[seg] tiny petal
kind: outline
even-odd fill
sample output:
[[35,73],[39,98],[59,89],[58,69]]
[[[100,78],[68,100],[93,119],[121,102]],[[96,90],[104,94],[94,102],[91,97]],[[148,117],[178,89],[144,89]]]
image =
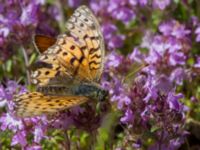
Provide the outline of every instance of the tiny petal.
[[18,144],[19,144],[23,147],[25,147],[27,144],[26,135],[25,131],[19,131],[13,136],[11,144],[12,146]]

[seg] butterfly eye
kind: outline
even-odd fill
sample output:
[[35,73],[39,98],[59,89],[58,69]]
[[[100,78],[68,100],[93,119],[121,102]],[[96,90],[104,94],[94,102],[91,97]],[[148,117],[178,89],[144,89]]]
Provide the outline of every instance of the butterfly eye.
[[108,99],[109,95],[109,91],[107,90],[103,90],[104,92],[104,100]]
[[107,99],[108,95],[108,91],[106,90],[104,90],[100,89],[97,93],[98,100],[101,101],[105,101],[103,100]]

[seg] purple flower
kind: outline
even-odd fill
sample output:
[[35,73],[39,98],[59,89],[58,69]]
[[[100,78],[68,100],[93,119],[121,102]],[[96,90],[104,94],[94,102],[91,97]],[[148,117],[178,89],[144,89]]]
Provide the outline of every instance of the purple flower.
[[28,145],[26,138],[27,138],[27,135],[33,134],[34,136],[34,141],[38,143],[40,142],[40,140],[46,137],[45,134],[44,134],[47,127],[48,126],[46,117],[45,116],[28,118],[20,118],[16,117],[14,111],[13,107],[14,107],[13,99],[13,95],[18,94],[24,93],[27,90],[22,86],[18,85],[15,81],[9,81],[4,85],[5,86],[1,85],[1,91],[3,94],[1,95],[4,100],[5,100],[8,107],[7,108],[7,112],[0,115],[0,130],[4,131],[7,130],[11,130],[14,134],[11,145],[13,145],[20,144],[22,148]]
[[42,147],[40,145],[36,145],[34,144],[25,148],[27,149],[25,150],[42,150]]
[[156,35],[154,36],[147,34],[143,40],[142,46],[149,49],[149,55],[144,59],[150,64],[155,64],[158,68],[163,65],[163,66],[167,64],[170,66],[174,66],[183,65],[185,64],[187,59],[186,54],[189,50],[191,46],[190,42],[188,40],[188,35],[190,32],[190,30],[185,29],[184,25],[181,24],[176,21],[173,21],[175,20],[163,23],[159,26],[159,30],[160,30],[162,34],[160,35]]
[[134,120],[134,114],[132,110],[131,109],[127,109],[124,116],[120,119],[121,122],[126,123],[132,123]]
[[21,23],[22,24],[25,26],[31,25],[35,25],[39,22],[36,21],[38,21],[37,14],[39,7],[40,6],[33,3],[30,3],[26,6],[22,6],[22,12],[20,17],[19,20]]
[[106,67],[110,68],[114,67],[115,68],[119,66],[123,58],[122,56],[114,52],[113,52],[108,55],[110,56],[107,56],[107,58]]
[[117,35],[113,37],[112,38],[108,43],[109,48],[113,49],[114,48],[119,48],[123,46],[123,41],[125,38],[125,36],[121,35]]
[[165,95],[169,93],[173,88],[172,82],[170,82],[169,78],[165,75],[161,75],[153,78],[156,78],[155,83],[153,86],[155,86],[155,87],[160,94],[164,94]]
[[5,38],[9,35],[10,31],[8,27],[1,27],[0,30],[0,35],[4,38]]
[[182,104],[180,104],[179,99],[183,98],[184,97],[183,94],[179,93],[181,94],[173,95],[175,94],[170,92],[168,95],[168,98],[167,99],[169,103],[169,107],[172,109],[179,111],[182,111],[182,106],[181,108]]
[[148,4],[148,0],[138,0],[138,2],[141,3],[139,4],[143,6]]
[[126,0],[128,1],[113,0],[105,1],[107,0],[104,0],[100,1],[91,1],[91,4],[90,2],[91,7],[94,11],[97,15],[98,14],[102,15],[102,18],[106,20],[109,20],[109,18],[114,18],[114,19],[122,21],[124,24],[128,24],[128,23],[136,18],[135,12],[134,11],[133,6],[135,6],[138,2],[131,0],[132,1]]
[[194,65],[195,68],[200,68],[200,57],[197,57],[197,60],[195,64]]
[[44,136],[44,130],[46,129],[42,129],[44,128],[40,125],[36,125],[38,126],[35,126],[35,128],[33,132],[34,136],[34,142],[39,143],[40,143],[41,139],[42,139],[46,136]]
[[153,0],[153,6],[156,8],[158,8],[162,10],[166,8],[171,2],[171,0]]
[[77,7],[81,4],[82,0],[68,0],[67,3],[68,1],[68,6],[73,8]]
[[117,19],[123,21],[125,23],[127,23],[131,20],[135,19],[136,15],[135,17],[135,14],[131,9],[127,8],[119,8],[121,9],[117,9],[112,11],[112,16]]
[[19,144],[23,147],[25,147],[27,144],[26,135],[25,131],[21,131],[23,132],[19,131],[13,136],[11,144],[12,146],[18,144]]
[[177,150],[181,145],[184,141],[184,139],[183,138],[179,138],[177,139],[173,139],[169,141],[169,144],[156,142],[156,143],[149,147],[148,150],[159,150],[159,148],[160,146],[160,149],[165,150]]
[[196,42],[200,42],[200,26],[198,26],[195,31],[196,37]]
[[129,3],[127,3],[124,1],[114,0],[110,0],[108,6],[108,11],[111,15],[112,17],[122,21],[126,24],[127,23],[135,18],[135,14],[133,10],[131,8],[124,6]]
[[187,75],[184,69],[180,67],[178,68],[177,68],[174,70],[172,72],[170,76],[170,80],[173,82],[174,82],[178,85],[182,85],[183,84],[183,80],[186,79]]
[[4,114],[2,114],[0,118],[1,127],[1,131],[2,129],[3,131],[7,129],[8,129],[12,130],[16,132],[18,130],[20,130],[24,128],[24,126],[21,119],[16,118],[12,115],[8,113]]
[[99,14],[103,16],[100,18],[105,19],[108,17],[109,17],[110,14],[107,12],[108,2],[107,0],[102,0],[100,1],[94,0],[90,2],[90,6],[92,10],[93,10],[95,14]]
[[7,87],[3,87],[3,85],[1,85],[1,89],[0,92],[1,90],[0,100],[4,100],[4,102],[3,103],[7,105],[10,110],[13,110],[13,105],[14,105],[12,101],[11,101],[13,98],[13,96],[16,92],[16,90],[19,90],[19,94],[22,93],[26,92],[27,90],[26,91],[25,87],[19,85],[14,81],[7,81],[6,86]]
[[102,25],[102,31],[105,39],[108,40],[113,37],[113,34],[117,31],[117,27],[113,24],[109,23],[106,23]]
[[142,146],[142,142],[139,138],[132,146],[134,147],[132,148],[140,148]]
[[128,0],[128,1],[132,6],[136,6],[138,4],[138,0]]
[[116,34],[117,28],[116,26],[110,23],[105,23],[102,28],[103,33],[104,37],[107,42],[109,48],[112,49],[119,48],[123,46],[123,42],[125,38],[125,36],[124,35]]
[[177,53],[173,52],[175,53],[171,53],[169,60],[169,64],[173,66],[177,65],[181,64],[179,65],[184,65],[186,60],[186,57],[184,53],[182,52],[175,52]]
[[3,86],[4,85],[0,85],[0,101],[4,100],[5,98],[6,100],[6,95],[5,90]]
[[161,24],[159,27],[160,32],[164,33],[163,34],[163,35],[167,36],[171,36],[170,35],[175,37],[178,38],[182,38],[189,34],[191,31],[187,29],[185,29],[185,26],[174,20],[172,20]]
[[125,36],[124,35],[116,34],[117,28],[116,26],[110,23],[105,23],[104,25],[103,23],[102,29],[104,37],[107,42],[108,47],[111,49],[119,48],[123,46],[123,42],[125,38]]
[[[2,50],[1,57],[5,60],[10,56],[13,54],[14,48],[16,52],[16,48],[20,47],[21,46],[26,46],[31,42],[33,33],[37,30],[37,33],[39,29],[39,34],[43,34],[45,30],[46,31],[50,34],[56,35],[55,34],[56,32],[51,30],[55,30],[53,28],[49,26],[51,21],[54,25],[55,27],[55,19],[59,18],[58,17],[54,12],[48,12],[49,7],[48,7],[41,9],[41,6],[44,5],[45,1],[43,0],[39,0],[27,2],[26,0],[19,1],[21,2],[16,1],[6,1],[0,2],[0,11],[2,12],[0,16],[0,25],[1,23],[0,32],[0,47]],[[19,47],[15,47],[12,45],[16,45]],[[55,8],[55,6],[50,6],[50,8],[53,7]],[[42,27],[42,32],[41,30]]]
[[134,48],[131,54],[128,56],[131,61],[134,62],[134,61],[140,63],[142,63],[144,61],[145,57],[145,55],[141,53],[141,52],[138,48]]
[[111,97],[111,101],[117,101],[118,103],[118,109],[122,109],[125,105],[129,105],[131,103],[131,99],[126,95],[124,94],[117,94],[119,95],[114,95]]

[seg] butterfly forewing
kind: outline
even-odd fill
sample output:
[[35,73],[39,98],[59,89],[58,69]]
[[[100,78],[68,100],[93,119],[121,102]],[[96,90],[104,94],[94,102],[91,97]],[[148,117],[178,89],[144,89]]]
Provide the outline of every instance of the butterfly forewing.
[[[71,75],[74,79],[90,81],[98,81],[102,73],[103,66],[104,52],[104,46],[103,37],[100,30],[100,27],[97,20],[91,11],[85,6],[80,6],[75,12],[66,23],[67,30],[69,34],[65,34],[58,36],[56,44],[48,48],[44,53],[48,55],[54,55],[59,63],[60,67],[65,67],[65,72],[61,73],[63,70],[58,72],[59,74],[55,73],[51,73],[58,76],[60,74],[64,74],[66,73]],[[47,76],[43,83],[41,79],[39,83],[33,82],[36,84],[44,85],[49,83],[54,76]],[[33,81],[38,81],[35,77]],[[52,63],[56,62],[53,59]],[[39,75],[38,78],[42,78]],[[52,72],[56,70],[52,70]]]
[[91,11],[85,6],[80,6],[71,17],[66,24],[67,30],[68,32],[79,40],[84,42],[86,47],[82,47],[82,50],[85,55],[85,59],[87,59],[91,76],[93,80],[97,80],[100,78],[102,71],[103,67],[104,51],[104,42],[102,34],[100,28],[100,26],[96,18]]
[[[89,9],[85,6],[82,6],[75,11],[75,12],[67,22],[66,24],[67,30],[69,34],[65,34],[58,36],[56,44],[48,48],[44,53],[48,55],[54,55],[59,62],[60,67],[65,67],[67,74],[70,74],[74,79],[92,81],[98,81],[101,75],[103,67],[104,49],[104,44],[102,35],[100,29],[100,27],[97,20]],[[45,85],[50,83],[52,76],[47,76],[42,84],[42,80],[38,79],[39,83],[35,82],[33,83],[36,84]],[[35,77],[33,81],[38,81]],[[53,74],[59,76],[55,73],[51,73]]]

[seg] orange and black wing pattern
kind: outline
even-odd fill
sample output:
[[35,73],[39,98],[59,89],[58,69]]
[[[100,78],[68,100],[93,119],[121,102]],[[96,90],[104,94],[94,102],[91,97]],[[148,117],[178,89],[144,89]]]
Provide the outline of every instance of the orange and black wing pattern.
[[[41,56],[36,64],[39,66],[32,74],[32,80],[34,84],[38,85],[43,86],[50,83],[51,79],[57,76],[62,75],[64,78],[66,73],[68,78],[69,76],[81,81],[84,80],[93,82],[97,82],[101,76],[103,67],[104,53],[104,46],[103,37],[100,30],[100,27],[97,20],[90,10],[85,6],[80,6],[75,12],[67,22],[66,24],[67,32],[66,34],[59,35],[55,44],[47,49]],[[46,78],[44,77],[46,72],[47,75]],[[40,80],[44,78],[46,80]]]
[[[67,22],[66,25],[67,32],[58,36],[56,40],[55,39],[43,36],[35,36],[35,44],[41,54],[38,59],[32,68],[33,68],[31,75],[32,83],[36,85],[38,89],[44,89],[48,87],[69,87],[74,84],[78,85],[84,82],[98,82],[101,76],[103,67],[104,53],[104,46],[103,37],[101,33],[99,24],[96,18],[91,11],[85,6],[80,6],[74,13]],[[37,90],[37,92],[29,92],[21,95],[17,95],[15,99],[16,107],[16,111],[19,116],[32,116],[44,114],[49,114],[81,104],[89,100],[88,98],[83,96],[77,96],[66,92],[66,95],[62,93],[62,95],[58,93],[53,95]]]
[[88,99],[88,98],[81,96],[48,96],[43,94],[39,92],[28,92],[21,95],[16,96],[15,99],[16,110],[17,116],[25,117],[42,115],[43,114],[52,114],[60,111],[63,110],[79,105],[89,100]]

